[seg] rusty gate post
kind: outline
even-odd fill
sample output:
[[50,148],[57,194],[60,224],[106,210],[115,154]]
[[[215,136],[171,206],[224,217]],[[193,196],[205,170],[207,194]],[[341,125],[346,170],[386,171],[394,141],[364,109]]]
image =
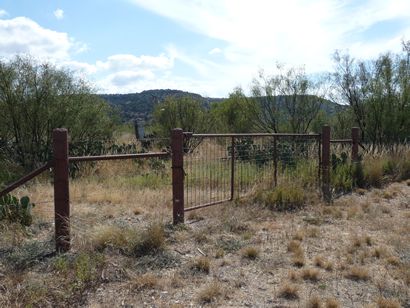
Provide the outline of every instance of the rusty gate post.
[[351,131],[352,147],[351,157],[352,163],[358,162],[358,154],[359,136],[359,128],[357,127],[353,127]]
[[173,203],[173,224],[184,223],[184,181],[183,158],[183,138],[184,140],[183,130],[179,128],[174,128],[171,133],[171,140],[172,162],[172,181]]
[[321,139],[322,151],[321,159],[322,165],[322,192],[324,200],[329,203],[331,201],[330,178],[330,126],[326,125],[322,127],[322,141]]
[[231,138],[231,184],[231,192],[230,201],[233,201],[234,197],[235,179],[235,138],[233,135]]
[[54,200],[55,222],[55,232],[56,252],[66,252],[70,250],[70,215],[69,192],[69,176],[68,153],[68,134],[67,129],[61,128],[53,129],[53,144],[54,166]]
[[274,155],[274,186],[277,187],[277,172],[278,166],[277,143],[277,138],[275,135],[273,139],[274,143],[274,149],[273,147]]

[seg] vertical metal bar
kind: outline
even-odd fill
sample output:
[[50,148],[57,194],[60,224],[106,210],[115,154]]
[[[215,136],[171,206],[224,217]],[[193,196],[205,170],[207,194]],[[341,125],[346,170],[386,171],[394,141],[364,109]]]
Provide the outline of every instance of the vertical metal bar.
[[55,236],[56,252],[66,252],[70,250],[70,214],[69,191],[69,173],[68,150],[68,134],[67,129],[61,128],[53,129],[53,144],[54,166],[54,200],[55,222]]
[[183,138],[184,140],[183,129],[177,128],[172,130],[171,135],[172,164],[172,176],[173,198],[173,223],[176,224],[180,223],[184,223],[184,181],[183,158]]
[[330,202],[331,200],[330,181],[330,170],[329,166],[330,162],[330,126],[326,125],[322,127],[322,189],[323,197],[326,202]]
[[277,185],[277,170],[278,166],[277,147],[277,138],[278,137],[274,136],[274,154],[274,182],[275,188]]
[[231,178],[230,182],[231,188],[231,193],[230,200],[233,200],[234,198],[234,188],[235,170],[235,138],[233,135],[231,138]]
[[317,141],[318,149],[318,186],[320,186],[321,180],[321,173],[322,171],[321,167],[322,163],[321,156],[321,135],[320,137]]
[[352,162],[357,162],[358,160],[358,150],[359,138],[359,134],[360,132],[358,127],[353,127],[351,131],[352,144],[352,148],[351,157]]

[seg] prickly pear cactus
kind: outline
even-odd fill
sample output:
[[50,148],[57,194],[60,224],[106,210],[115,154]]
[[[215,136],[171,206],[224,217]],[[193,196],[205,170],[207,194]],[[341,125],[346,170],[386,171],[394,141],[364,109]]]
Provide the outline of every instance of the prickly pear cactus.
[[29,197],[25,196],[20,199],[9,194],[0,199],[0,221],[17,222],[25,226],[31,225],[32,221],[32,216],[31,211],[34,206],[34,203],[31,203]]

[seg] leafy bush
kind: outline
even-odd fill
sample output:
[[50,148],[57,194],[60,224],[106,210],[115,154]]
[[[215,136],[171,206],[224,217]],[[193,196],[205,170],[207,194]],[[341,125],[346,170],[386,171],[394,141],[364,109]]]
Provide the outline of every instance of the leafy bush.
[[352,167],[348,164],[339,164],[333,170],[331,174],[331,184],[333,188],[336,193],[348,192],[352,190],[353,186],[353,182]]
[[29,197],[25,196],[20,199],[9,194],[0,199],[0,221],[4,220],[10,222],[17,222],[25,226],[31,225],[32,221],[32,216],[31,211],[35,204],[31,203]]

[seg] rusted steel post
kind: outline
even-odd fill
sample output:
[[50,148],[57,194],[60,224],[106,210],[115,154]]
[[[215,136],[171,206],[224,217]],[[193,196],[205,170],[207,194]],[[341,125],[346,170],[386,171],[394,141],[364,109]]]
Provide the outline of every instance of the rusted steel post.
[[183,158],[183,138],[184,140],[183,130],[179,128],[174,128],[171,133],[171,140],[172,162],[172,180],[173,202],[173,224],[184,223],[184,181]]
[[276,188],[277,184],[277,173],[278,165],[277,148],[277,138],[278,137],[274,136],[273,143],[274,141],[273,148],[274,154],[273,152],[274,158],[274,185]]
[[351,131],[352,145],[352,149],[351,158],[352,162],[358,162],[358,154],[359,138],[359,134],[360,132],[358,127],[353,127]]
[[58,128],[53,131],[54,179],[54,200],[55,222],[55,232],[56,252],[67,252],[70,248],[70,215],[69,192],[69,175],[68,152],[68,133],[66,129],[62,128]]
[[231,192],[230,199],[231,201],[234,199],[234,195],[235,177],[235,138],[233,135],[231,138],[231,177],[230,181],[231,187]]
[[322,127],[322,138],[321,142],[322,146],[322,153],[321,157],[322,167],[322,191],[323,197],[326,202],[331,202],[330,177],[330,126],[326,125]]

